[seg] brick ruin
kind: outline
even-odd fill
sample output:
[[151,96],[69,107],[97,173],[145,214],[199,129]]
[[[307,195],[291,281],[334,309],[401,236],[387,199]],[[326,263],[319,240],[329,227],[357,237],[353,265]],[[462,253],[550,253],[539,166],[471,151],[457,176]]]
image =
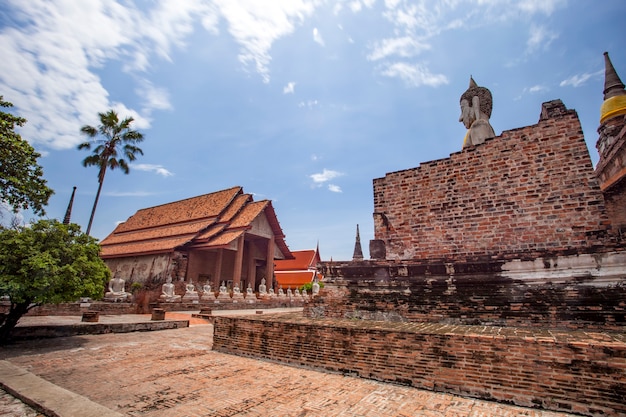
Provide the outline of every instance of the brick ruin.
[[390,173],[373,181],[375,239],[370,242],[370,259],[321,263],[318,268],[325,277],[325,288],[304,308],[304,315],[269,320],[260,318],[219,318],[215,323],[214,350],[284,361],[367,378],[527,406],[594,416],[626,415],[626,130],[626,91],[605,54],[607,70],[598,145],[600,161],[594,170],[576,112],[557,100],[542,104],[538,124],[508,131],[439,160],[426,162],[415,168]]

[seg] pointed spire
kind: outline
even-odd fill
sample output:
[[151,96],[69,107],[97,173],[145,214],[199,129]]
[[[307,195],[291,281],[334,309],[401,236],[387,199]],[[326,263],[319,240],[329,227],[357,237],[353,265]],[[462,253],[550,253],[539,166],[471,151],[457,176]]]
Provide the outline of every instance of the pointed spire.
[[63,222],[63,224],[69,224],[70,222],[72,208],[75,195],[75,192],[77,187],[75,186],[74,185],[72,194],[67,208]]
[[358,223],[357,225],[356,238],[353,256],[353,261],[359,261],[363,260],[363,255],[361,246],[359,228]]
[[478,87],[472,76],[470,75],[469,89],[470,88]]
[[609,57],[608,52],[604,52],[605,67],[605,71],[604,96],[604,100],[617,96],[622,95],[626,95],[625,86],[619,77]]

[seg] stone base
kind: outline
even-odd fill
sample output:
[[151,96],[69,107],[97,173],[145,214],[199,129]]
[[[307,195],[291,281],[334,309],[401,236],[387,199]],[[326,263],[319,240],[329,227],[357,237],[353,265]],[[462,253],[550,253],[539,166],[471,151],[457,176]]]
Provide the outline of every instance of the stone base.
[[156,321],[164,320],[165,318],[165,310],[161,309],[155,308],[152,312],[151,320]]
[[131,300],[131,294],[127,294],[125,295],[106,295],[103,299],[104,302],[130,302]]
[[95,311],[85,311],[87,312],[83,312],[81,321],[84,322],[94,322],[94,323],[99,321],[99,312]]
[[197,293],[187,293],[183,296],[182,301],[185,302],[195,302],[195,303],[199,302],[199,297]]

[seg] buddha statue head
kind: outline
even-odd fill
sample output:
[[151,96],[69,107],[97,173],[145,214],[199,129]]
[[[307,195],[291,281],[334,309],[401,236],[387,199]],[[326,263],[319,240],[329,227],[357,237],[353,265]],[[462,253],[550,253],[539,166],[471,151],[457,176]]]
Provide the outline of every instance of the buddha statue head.
[[484,142],[486,138],[495,136],[493,129],[489,123],[489,119],[491,115],[493,103],[492,96],[490,90],[484,87],[479,87],[471,76],[470,79],[469,87],[461,96],[460,101],[461,113],[459,120],[469,130],[464,141],[463,147],[470,146],[474,146]]

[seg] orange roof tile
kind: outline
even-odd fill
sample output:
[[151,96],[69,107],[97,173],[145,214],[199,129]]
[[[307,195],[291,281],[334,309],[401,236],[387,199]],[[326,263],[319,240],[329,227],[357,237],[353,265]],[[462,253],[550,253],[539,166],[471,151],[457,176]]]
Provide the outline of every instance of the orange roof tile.
[[300,270],[304,270],[310,267],[314,268],[316,264],[315,260],[317,251],[315,250],[304,250],[300,251],[291,251],[295,259],[275,260],[275,271]]
[[[118,232],[118,229],[117,229],[103,241],[105,246],[114,244],[137,241],[169,237],[192,234],[192,236],[199,230],[204,229],[212,223],[207,220],[202,220],[189,223],[185,223],[176,225],[160,226],[155,228],[139,230],[130,232]],[[224,225],[220,228],[223,229]]]
[[226,246],[245,233],[255,219],[264,213],[272,229],[276,244],[281,254],[287,258],[292,256],[284,240],[284,235],[270,201],[266,200],[254,202],[251,195],[244,193],[240,186],[159,206],[139,210],[124,223],[118,225],[114,231],[101,242],[102,257],[107,258],[130,256],[145,253],[170,252],[184,245],[187,248],[216,248]]
[[149,208],[139,210],[125,222],[119,225],[115,232],[122,232],[143,229],[189,221],[210,218],[219,216],[230,204],[236,196],[242,193],[242,187],[237,186],[232,188],[166,204]]
[[218,221],[221,222],[227,222],[231,221],[236,214],[243,208],[245,204],[252,200],[251,196],[247,194],[237,196],[234,202],[223,212]]
[[259,215],[263,211],[267,205],[268,201],[264,200],[265,201],[254,202],[248,203],[237,215],[232,221],[229,228],[235,228],[246,227],[250,225]]
[[156,253],[171,252],[177,247],[185,243],[193,238],[193,235],[188,235],[171,238],[128,243],[117,244],[102,246],[101,253],[101,258],[112,258],[122,256],[130,256],[139,254]]
[[232,230],[230,231],[226,231],[220,234],[209,241],[206,245],[201,245],[204,247],[219,247],[227,245],[245,233],[245,230]]
[[284,288],[291,286],[293,288],[301,286],[308,283],[312,282],[315,275],[315,271],[275,271],[275,275],[277,283]]

